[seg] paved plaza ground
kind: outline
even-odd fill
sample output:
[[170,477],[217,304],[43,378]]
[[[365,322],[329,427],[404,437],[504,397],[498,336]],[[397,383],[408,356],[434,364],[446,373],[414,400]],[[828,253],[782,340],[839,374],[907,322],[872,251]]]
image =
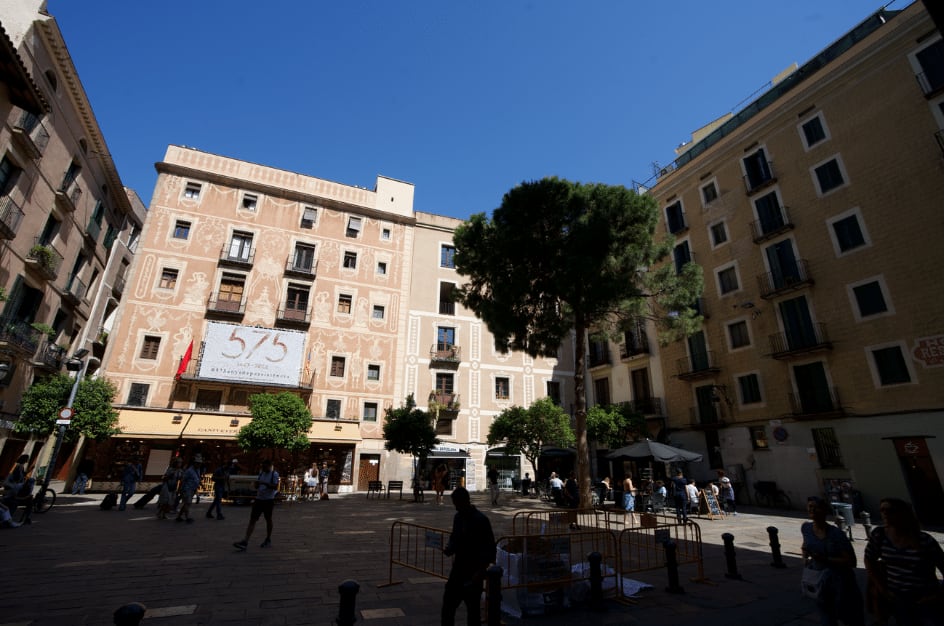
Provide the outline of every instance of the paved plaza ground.
[[[241,538],[250,513],[247,506],[227,505],[224,521],[204,518],[209,503],[205,499],[193,507],[195,524],[156,520],[154,502],[142,510],[100,511],[101,494],[82,496],[60,495],[53,510],[34,517],[36,523],[16,529],[0,529],[0,559],[3,571],[3,592],[0,596],[0,626],[29,625],[111,624],[113,610],[129,602],[140,602],[149,608],[143,625],[180,624],[334,624],[339,612],[338,584],[352,579],[361,585],[356,600],[356,623],[368,626],[422,626],[438,624],[443,580],[398,566],[392,576],[402,584],[389,585],[389,531],[396,520],[449,530],[454,512],[451,504],[415,503],[407,493],[403,499],[367,499],[364,493],[333,496],[330,501],[283,503],[276,507],[272,548],[259,548],[265,534],[262,519],[246,552],[236,552],[231,543]],[[813,604],[799,595],[801,513],[744,508],[738,516],[712,520],[699,519],[704,545],[704,582],[693,582],[696,572],[692,566],[680,567],[681,593],[668,593],[666,569],[643,572],[634,578],[651,585],[632,606],[608,601],[602,613],[581,605],[548,615],[519,619],[506,615],[505,624],[692,624],[702,626],[744,624],[818,624]],[[485,494],[474,494],[474,503],[490,517],[497,537],[512,533],[512,517],[519,511],[550,508],[546,502],[505,493],[499,506],[491,507]],[[728,578],[721,534],[732,533],[740,579]],[[777,527],[786,569],[773,568],[768,531],[769,526]],[[855,546],[860,561],[865,544],[863,527],[854,528]],[[456,623],[465,620],[461,607]],[[942,543],[942,532],[933,534]]]

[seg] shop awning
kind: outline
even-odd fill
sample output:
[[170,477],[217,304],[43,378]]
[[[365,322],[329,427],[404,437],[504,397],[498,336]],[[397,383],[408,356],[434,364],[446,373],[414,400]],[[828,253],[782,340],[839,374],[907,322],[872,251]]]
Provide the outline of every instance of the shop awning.
[[252,418],[248,416],[241,418],[225,415],[195,414],[191,416],[185,414],[184,421],[186,425],[182,437],[190,439],[235,439],[241,427],[250,422]]
[[309,440],[315,442],[340,442],[357,443],[362,441],[360,434],[360,429],[359,422],[344,420],[315,420],[308,433]]
[[428,454],[428,458],[470,458],[470,453],[464,450],[434,449]]
[[114,437],[153,438],[167,439],[179,437],[184,427],[183,421],[179,423],[173,423],[174,416],[180,412],[120,409],[118,423],[122,433]]

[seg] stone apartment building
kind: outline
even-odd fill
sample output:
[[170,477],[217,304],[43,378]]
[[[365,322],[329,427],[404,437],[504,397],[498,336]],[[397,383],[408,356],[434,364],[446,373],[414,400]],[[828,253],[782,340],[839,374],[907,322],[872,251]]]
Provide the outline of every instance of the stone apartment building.
[[[136,238],[145,219],[145,208],[134,192],[124,188],[55,20],[44,13],[43,2],[2,2],[0,8],[2,68],[0,76],[0,232],[0,286],[3,296],[0,306],[0,468],[6,472],[20,454],[28,453],[39,477],[45,474],[52,448],[45,439],[12,432],[23,392],[36,377],[66,370],[65,363],[79,354],[87,375],[98,375],[107,331],[123,295],[123,278],[131,261]],[[54,478],[67,474],[76,447],[67,443],[60,452]]]
[[[845,498],[856,489],[872,512],[883,495],[910,496],[924,520],[943,523],[943,40],[923,7],[917,2],[902,11],[878,11],[800,67],[791,68],[774,80],[769,90],[739,112],[721,118],[694,134],[649,190],[663,212],[662,231],[675,237],[672,263],[696,262],[704,271],[704,296],[698,304],[705,317],[701,333],[659,349],[666,423],[672,443],[704,453],[704,462],[687,468],[697,480],[709,480],[722,468],[740,485],[742,502],[754,497],[756,481],[773,481],[799,506],[813,493]],[[611,400],[648,398],[648,389],[634,384],[635,364],[622,362],[590,370],[597,399],[608,384],[621,392]],[[614,345],[602,348],[611,356],[618,351]]]

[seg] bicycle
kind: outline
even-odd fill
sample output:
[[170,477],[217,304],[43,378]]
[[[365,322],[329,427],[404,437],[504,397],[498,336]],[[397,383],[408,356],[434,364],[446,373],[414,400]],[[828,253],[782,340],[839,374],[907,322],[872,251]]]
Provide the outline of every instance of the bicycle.
[[791,500],[785,491],[779,489],[774,481],[758,481],[754,484],[755,492],[755,500],[757,505],[769,508],[790,509],[792,508]]

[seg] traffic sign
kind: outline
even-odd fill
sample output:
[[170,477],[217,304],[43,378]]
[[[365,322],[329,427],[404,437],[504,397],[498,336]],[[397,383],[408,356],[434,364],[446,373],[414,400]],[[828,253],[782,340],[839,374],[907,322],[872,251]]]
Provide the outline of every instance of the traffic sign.
[[56,425],[69,425],[75,413],[74,409],[70,407],[63,407],[58,412],[58,418],[60,418],[56,420]]

